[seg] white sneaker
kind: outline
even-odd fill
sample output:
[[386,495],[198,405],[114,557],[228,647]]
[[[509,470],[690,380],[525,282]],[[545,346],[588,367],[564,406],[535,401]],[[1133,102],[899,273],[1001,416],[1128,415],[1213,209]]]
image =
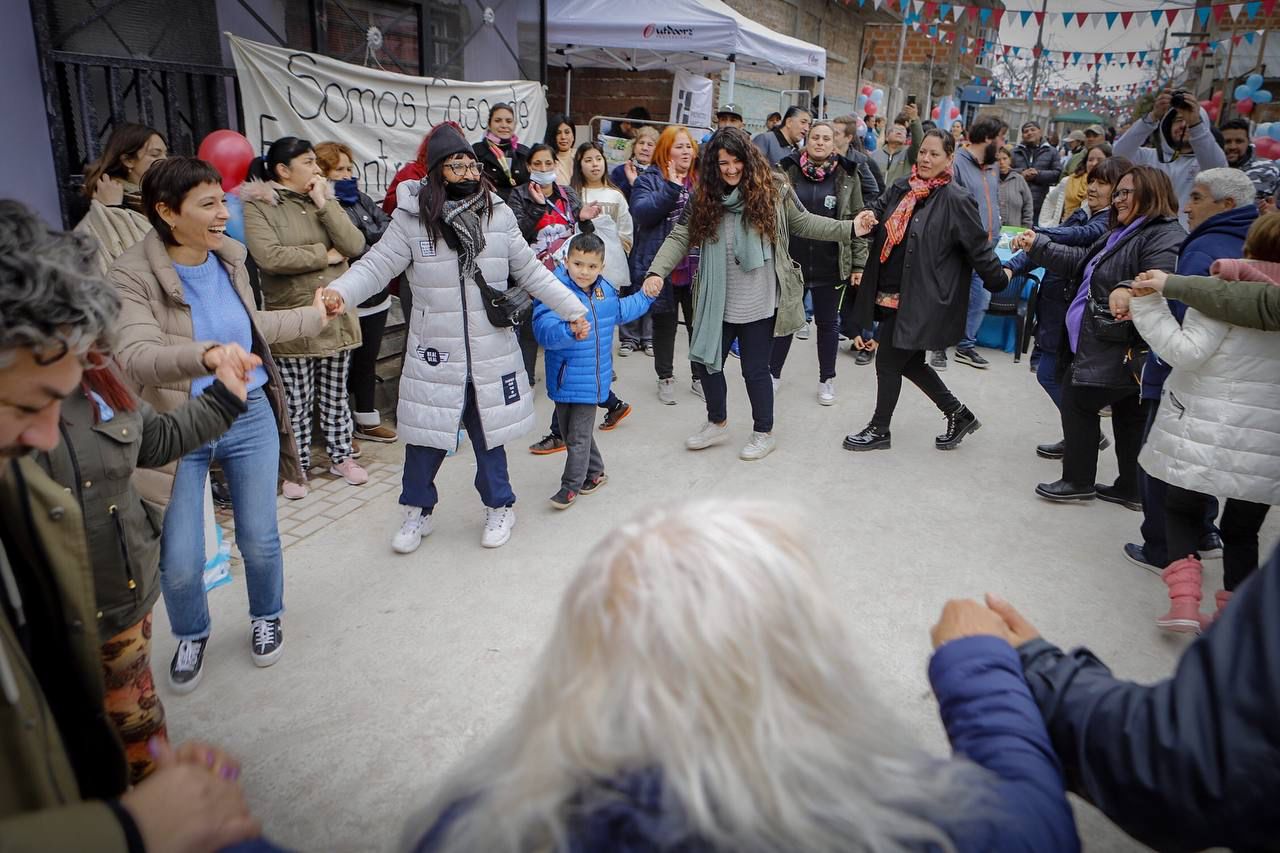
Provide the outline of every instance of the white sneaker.
[[402,509],[403,517],[402,526],[392,539],[392,548],[396,553],[407,554],[412,552],[418,548],[423,537],[430,534],[433,529],[431,516],[424,513],[420,507],[404,505]]
[[806,321],[804,326],[800,330],[795,333],[795,338],[799,340],[808,340],[810,337],[810,322]]
[[774,394],[776,395],[781,385],[782,380],[778,377],[771,377],[772,382],[772,386]]
[[665,405],[677,405],[674,392],[675,381],[672,376],[671,378],[657,379],[657,393],[659,401]]
[[818,391],[818,402],[824,406],[830,406],[835,404],[836,400],[835,389],[833,380],[829,380],[820,383]]
[[770,454],[776,446],[776,441],[771,433],[753,432],[749,441],[740,452],[740,459],[747,461],[759,460]]
[[697,397],[705,401],[705,393],[703,389],[702,382],[699,378],[692,380],[691,389],[692,393]]
[[481,543],[484,548],[499,548],[509,540],[516,521],[516,516],[512,507],[489,508],[485,507],[485,526]]
[[686,447],[691,450],[700,450],[722,442],[728,437],[727,424],[717,424],[708,421],[704,423],[698,433],[686,439]]

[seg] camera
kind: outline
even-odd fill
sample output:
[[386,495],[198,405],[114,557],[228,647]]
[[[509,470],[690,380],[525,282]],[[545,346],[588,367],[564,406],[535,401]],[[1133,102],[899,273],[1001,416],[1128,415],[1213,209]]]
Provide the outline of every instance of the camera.
[[1173,93],[1171,97],[1171,105],[1176,109],[1188,109],[1195,105],[1188,92],[1180,90]]

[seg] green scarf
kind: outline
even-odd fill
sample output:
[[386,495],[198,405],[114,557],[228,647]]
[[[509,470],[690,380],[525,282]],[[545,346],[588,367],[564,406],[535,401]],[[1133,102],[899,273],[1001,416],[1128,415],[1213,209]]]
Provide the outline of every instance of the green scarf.
[[698,282],[694,311],[690,360],[704,365],[713,373],[722,370],[723,354],[722,342],[726,295],[727,267],[728,258],[724,243],[728,228],[734,228],[733,245],[735,258],[744,271],[752,271],[772,260],[772,243],[752,228],[742,215],[744,206],[739,188],[735,187],[731,193],[723,198],[724,211],[717,236],[703,242],[699,263]]

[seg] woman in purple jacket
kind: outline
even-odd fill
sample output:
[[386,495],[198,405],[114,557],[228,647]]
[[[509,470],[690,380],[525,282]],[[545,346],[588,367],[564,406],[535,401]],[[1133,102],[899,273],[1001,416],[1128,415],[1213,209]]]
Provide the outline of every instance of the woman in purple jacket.
[[[940,643],[928,670],[955,756],[946,760],[923,752],[894,714],[878,703],[860,672],[847,618],[806,549],[807,538],[793,516],[776,504],[715,499],[654,510],[608,534],[578,571],[564,595],[554,630],[516,715],[487,747],[462,762],[409,827],[410,846],[417,851],[744,851],[923,850],[1075,852],[1080,847],[1059,764],[1000,619],[976,604],[954,607],[934,632]],[[976,632],[964,618],[984,617]]]

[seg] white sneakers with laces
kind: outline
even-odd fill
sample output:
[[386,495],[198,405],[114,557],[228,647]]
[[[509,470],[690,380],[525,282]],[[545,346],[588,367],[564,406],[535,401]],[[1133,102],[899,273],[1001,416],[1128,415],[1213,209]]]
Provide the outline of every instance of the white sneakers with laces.
[[673,376],[665,379],[657,379],[657,395],[660,402],[665,405],[676,405],[675,392],[675,380]]
[[392,548],[396,553],[405,554],[413,552],[420,545],[422,538],[432,532],[432,523],[431,516],[424,513],[420,507],[404,505],[402,509],[402,524],[399,530],[394,536],[392,542]]
[[722,442],[728,437],[727,424],[717,424],[709,421],[703,423],[699,431],[686,440],[686,447],[691,450],[700,450]]
[[834,381],[832,379],[819,383],[818,396],[818,402],[824,406],[830,406],[835,404],[836,400]]
[[772,434],[753,431],[750,439],[740,453],[740,459],[747,461],[753,461],[761,459],[770,454],[776,448],[776,440]]
[[499,548],[509,540],[516,521],[515,513],[513,507],[505,507],[493,508],[485,507],[485,527],[481,542],[482,546],[488,548]]

